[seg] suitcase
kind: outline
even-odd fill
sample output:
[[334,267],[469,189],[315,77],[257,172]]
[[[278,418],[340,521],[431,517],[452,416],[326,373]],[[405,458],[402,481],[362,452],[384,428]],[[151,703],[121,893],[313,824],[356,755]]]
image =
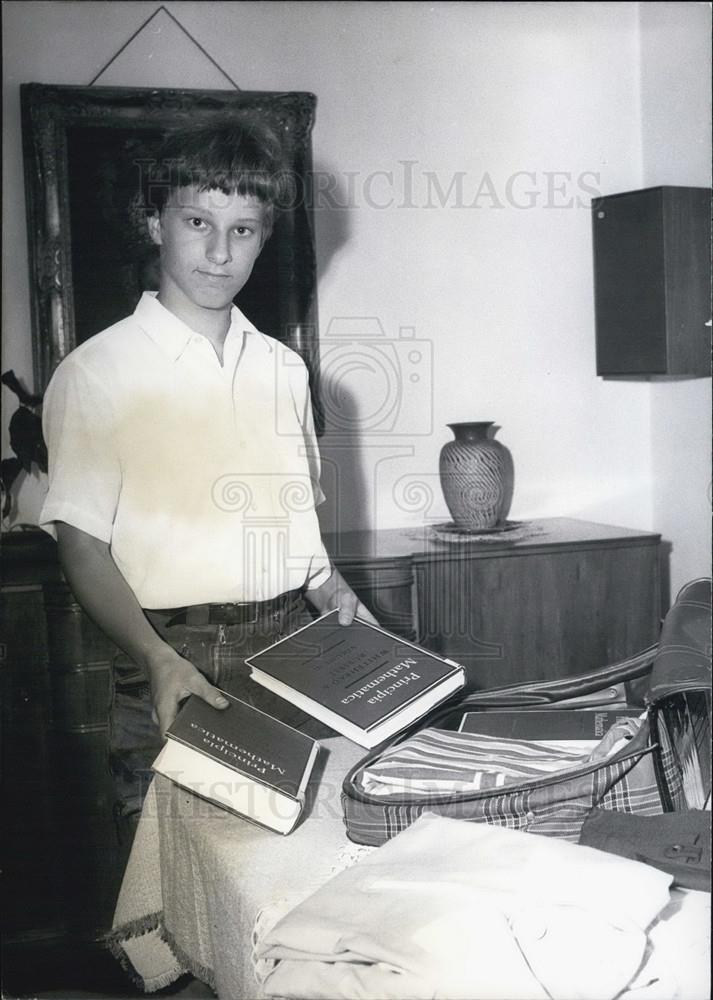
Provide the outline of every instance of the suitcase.
[[[477,692],[442,706],[389,744],[371,751],[351,769],[343,781],[342,804],[347,835],[353,842],[379,846],[411,824],[422,813],[429,812],[469,821],[492,823],[578,842],[585,821],[595,808],[646,816],[692,808],[710,798],[710,743],[711,665],[710,634],[711,580],[697,580],[685,585],[664,621],[659,643],[632,657],[589,673],[559,680],[517,685]],[[454,729],[467,710],[562,707],[622,684],[640,683],[648,677],[646,718],[634,738],[613,757],[493,790],[381,797],[361,790],[356,777],[387,750],[411,736],[416,728]]]

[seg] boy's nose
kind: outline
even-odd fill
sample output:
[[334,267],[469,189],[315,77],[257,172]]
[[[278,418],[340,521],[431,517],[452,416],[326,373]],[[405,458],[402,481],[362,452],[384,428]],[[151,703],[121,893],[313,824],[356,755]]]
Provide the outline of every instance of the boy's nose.
[[213,240],[211,241],[206,249],[206,256],[209,261],[215,264],[225,264],[232,260],[227,236],[222,236],[217,233]]

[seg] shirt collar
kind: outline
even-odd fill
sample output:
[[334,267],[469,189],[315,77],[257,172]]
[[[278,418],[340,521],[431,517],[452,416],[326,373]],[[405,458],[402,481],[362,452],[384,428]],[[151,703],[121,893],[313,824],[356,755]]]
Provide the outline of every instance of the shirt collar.
[[[196,336],[196,332],[161,304],[157,298],[157,292],[144,292],[135,309],[134,317],[145,332],[171,360],[178,360],[192,339]],[[234,304],[231,308],[231,320],[226,339],[243,333],[255,335],[261,340],[265,339]]]

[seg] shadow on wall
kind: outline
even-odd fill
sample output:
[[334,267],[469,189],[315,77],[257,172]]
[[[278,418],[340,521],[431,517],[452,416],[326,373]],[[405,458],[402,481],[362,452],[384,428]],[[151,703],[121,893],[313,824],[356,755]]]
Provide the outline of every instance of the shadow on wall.
[[[417,441],[433,433],[433,343],[418,336],[414,326],[387,327],[377,315],[356,315],[353,304],[367,312],[371,298],[359,287],[354,293],[352,275],[346,274],[337,299],[345,305],[329,316],[321,312],[319,338],[320,368],[320,397],[323,409],[325,432],[319,443],[323,462],[323,488],[328,497],[319,516],[325,531],[336,531],[375,527],[380,521],[377,500],[395,473],[394,461],[413,462]],[[323,282],[339,251],[350,241],[355,208],[354,193],[349,186],[349,175],[339,176],[322,163],[315,166],[314,212],[318,277]],[[394,504],[403,509],[404,517],[415,514],[415,505],[435,495],[440,503],[440,488],[431,469],[414,477],[420,481],[410,487],[408,497],[397,495],[407,480],[402,474],[392,486]]]
[[318,161],[314,165],[312,175],[313,186],[312,197],[313,217],[315,229],[316,257],[318,284],[326,277],[333,259],[350,238],[352,229],[353,209],[342,177],[328,165]]
[[[358,333],[355,338],[353,326],[346,332],[341,319],[320,314],[320,394],[324,415],[324,434],[319,441],[322,460],[322,485],[326,499],[319,512],[323,530],[338,530],[344,523],[351,527],[368,525],[368,489],[363,467],[362,438],[363,430],[357,398],[353,387],[364,371]],[[351,238],[353,210],[342,176],[325,163],[317,160],[313,169],[313,214],[315,233],[318,290],[329,271],[334,259]],[[351,298],[347,285],[344,299]]]

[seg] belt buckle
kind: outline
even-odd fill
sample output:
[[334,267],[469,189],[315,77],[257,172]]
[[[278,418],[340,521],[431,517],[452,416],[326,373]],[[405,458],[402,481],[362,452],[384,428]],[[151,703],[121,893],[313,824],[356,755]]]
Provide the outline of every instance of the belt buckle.
[[[250,625],[255,625],[258,623],[260,616],[257,606],[256,602],[252,604],[254,609],[253,617],[247,620],[243,620],[243,624]],[[240,607],[240,605],[237,606]],[[242,606],[245,607],[245,605]]]
[[[228,605],[223,605],[225,612],[225,620],[226,624],[255,625],[259,620],[260,614],[255,602],[248,602],[242,603],[236,602]],[[254,609],[251,617],[247,617],[246,610],[251,607]]]

